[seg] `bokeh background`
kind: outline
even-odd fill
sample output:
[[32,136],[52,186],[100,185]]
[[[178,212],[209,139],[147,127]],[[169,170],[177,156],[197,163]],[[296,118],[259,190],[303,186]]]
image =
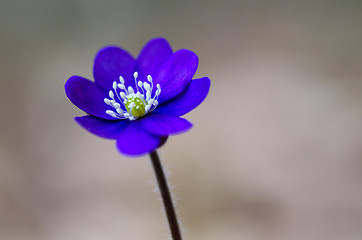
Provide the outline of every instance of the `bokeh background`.
[[174,50],[185,48],[195,51],[201,60],[196,77],[209,76],[212,80],[212,88],[206,101],[187,117],[194,125],[193,131],[171,138],[159,152],[170,173],[169,179],[174,190],[185,239],[232,240],[306,240],[360,240],[362,236],[362,1],[315,0],[295,1],[284,0],[270,1],[196,1],[40,0],[0,0],[0,239],[8,240],[133,239],[168,239],[167,228],[152,172],[148,157],[128,158],[118,154],[113,142],[96,137],[77,126],[72,117],[84,114],[66,99],[63,86],[70,75],[80,75],[92,79],[93,58],[98,49],[109,44],[122,46],[136,57],[144,44],[153,37],[166,37]]

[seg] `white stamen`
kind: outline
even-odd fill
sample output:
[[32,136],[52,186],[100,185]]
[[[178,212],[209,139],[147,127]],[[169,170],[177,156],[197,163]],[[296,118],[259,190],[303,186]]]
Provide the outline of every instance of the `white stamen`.
[[[112,107],[115,111],[110,110],[106,110],[106,114],[107,114],[117,119],[128,119],[132,121],[136,119],[141,116],[135,117],[132,113],[133,108],[137,109],[138,115],[140,108],[144,106],[144,113],[143,115],[154,110],[158,104],[157,100],[161,92],[160,84],[156,85],[157,90],[153,92],[153,80],[151,75],[147,75],[147,81],[138,81],[137,79],[139,76],[138,72],[134,72],[133,77],[134,77],[136,89],[131,86],[126,87],[124,78],[121,76],[119,76],[119,84],[115,80],[112,84],[113,91],[109,91],[109,95],[110,99],[104,98],[104,103]],[[117,88],[122,91],[117,92]],[[152,98],[152,93],[154,94]]]
[[119,109],[116,109],[117,113],[121,115],[121,117],[124,113],[122,109],[121,108],[117,108]]
[[106,113],[107,114],[115,118],[118,118],[115,112],[111,111],[112,110],[107,110]]
[[148,105],[146,106],[145,107],[145,112],[148,112],[150,110],[151,106],[152,105]]
[[130,86],[128,87],[128,91],[130,94],[134,93],[134,91],[132,87]]
[[133,102],[131,102],[128,107],[129,107],[130,110],[132,110],[132,109],[135,105],[135,103]]
[[108,105],[111,105],[111,100],[110,100],[106,98],[104,98],[104,102]]
[[115,103],[114,102],[113,107],[116,109],[120,108],[120,104],[119,103]]
[[152,82],[152,78],[149,74],[147,77],[147,80],[150,82]]
[[126,98],[126,94],[124,92],[120,92],[120,96],[123,100],[124,99]]
[[149,101],[151,97],[151,92],[148,90],[146,93],[146,101]]
[[114,93],[111,91],[109,91],[109,97],[113,99],[114,99]]
[[147,90],[147,91],[151,90],[151,85],[145,82],[143,84],[143,88]]
[[125,85],[121,84],[118,84],[118,88],[122,89],[123,91],[125,89]]

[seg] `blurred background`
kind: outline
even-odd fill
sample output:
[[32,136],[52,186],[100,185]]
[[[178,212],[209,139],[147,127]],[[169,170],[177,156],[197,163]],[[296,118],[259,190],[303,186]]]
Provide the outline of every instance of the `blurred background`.
[[169,180],[174,189],[179,215],[184,231],[184,239],[233,240],[313,240],[362,239],[362,5],[361,1],[312,0],[300,1],[279,0],[275,1],[193,1],[39,0],[0,0],[0,111],[0,239],[8,240],[133,239],[168,239],[167,228],[159,196],[148,157],[130,158],[119,155],[112,141],[101,139],[83,130],[73,121],[73,117],[84,115],[65,96],[63,85],[71,75],[80,75],[92,79],[92,68],[94,56],[98,49],[109,44],[122,46],[135,56],[149,39],[156,37],[166,37],[174,50],[185,48],[197,52],[200,62],[196,77],[209,76],[213,83],[207,100],[186,118],[195,124],[193,130],[185,134],[172,137],[159,152],[170,173]]

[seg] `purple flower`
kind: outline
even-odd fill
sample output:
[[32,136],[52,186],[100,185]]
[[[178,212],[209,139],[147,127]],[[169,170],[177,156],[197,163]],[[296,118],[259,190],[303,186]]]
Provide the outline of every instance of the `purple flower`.
[[71,76],[65,84],[65,92],[72,103],[90,115],[74,118],[79,124],[93,134],[104,138],[116,140],[117,147],[121,153],[129,155],[139,155],[149,153],[162,145],[169,135],[185,132],[192,127],[191,123],[180,117],[197,107],[207,96],[211,81],[206,77],[192,80],[198,65],[198,56],[191,51],[183,49],[173,52],[167,41],[161,38],[150,40],[142,50],[136,60],[123,49],[113,46],[102,48],[96,55],[93,68],[94,82],[79,76]]

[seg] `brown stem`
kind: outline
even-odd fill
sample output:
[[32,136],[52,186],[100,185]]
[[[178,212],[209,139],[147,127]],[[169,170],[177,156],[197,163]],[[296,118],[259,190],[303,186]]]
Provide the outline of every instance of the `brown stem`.
[[160,191],[165,209],[172,237],[173,240],[180,240],[182,239],[177,219],[175,211],[168,186],[162,167],[159,157],[156,151],[156,150],[152,152],[151,151],[150,156],[155,173]]

